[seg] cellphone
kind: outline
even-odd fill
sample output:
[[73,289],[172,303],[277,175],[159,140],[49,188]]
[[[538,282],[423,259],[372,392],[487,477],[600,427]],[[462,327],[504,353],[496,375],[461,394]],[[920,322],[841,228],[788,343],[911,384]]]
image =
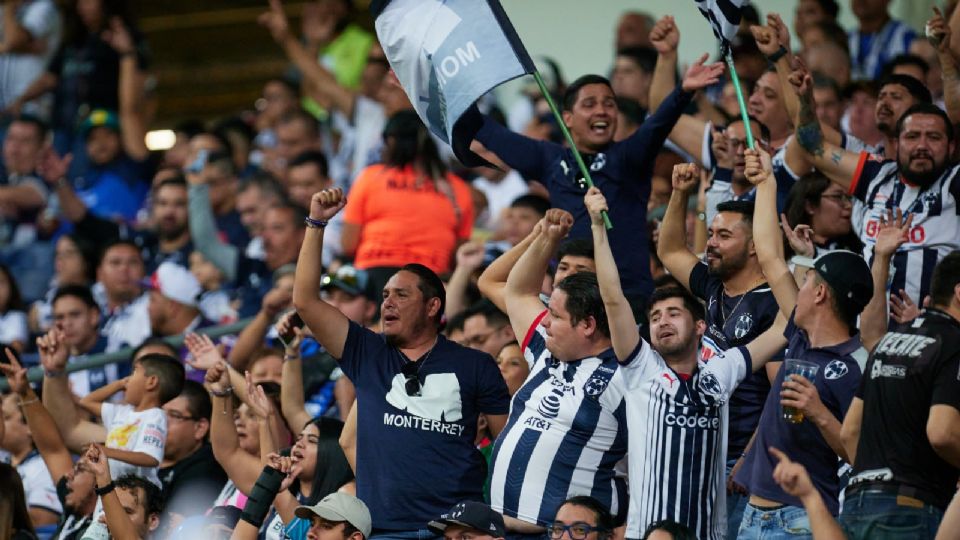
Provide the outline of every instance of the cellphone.
[[198,174],[202,172],[208,161],[210,151],[207,149],[200,149],[197,153],[197,155],[193,162],[186,166],[185,172],[189,173]]
[[287,347],[296,337],[295,329],[302,329],[304,326],[304,322],[298,313],[294,312],[293,316],[291,317],[289,330],[285,333],[281,334],[278,336],[281,342]]

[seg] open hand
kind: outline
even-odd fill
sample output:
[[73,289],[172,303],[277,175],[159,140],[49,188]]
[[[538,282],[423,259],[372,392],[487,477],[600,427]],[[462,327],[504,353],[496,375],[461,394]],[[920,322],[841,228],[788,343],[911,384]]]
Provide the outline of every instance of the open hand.
[[[909,296],[902,288],[900,291],[891,293],[890,298],[890,317],[896,322],[900,324],[905,324],[911,322],[919,316],[920,312],[920,308]],[[924,302],[925,307],[929,302],[929,295]]]
[[208,336],[191,333],[185,336],[184,342],[190,352],[190,356],[187,361],[192,368],[199,370],[210,370],[219,363],[224,361],[223,356]]
[[693,92],[717,83],[724,70],[724,64],[720,62],[704,65],[709,55],[705,53],[692,65],[688,69],[684,75],[682,82],[682,89],[687,92]]
[[901,245],[909,240],[909,233],[914,215],[910,213],[905,213],[899,208],[894,209],[888,209],[886,214],[881,214],[881,218],[877,233],[875,247],[875,253],[889,257],[893,255]]
[[602,216],[602,212],[609,210],[606,200],[599,188],[595,186],[589,188],[585,196],[584,201],[590,215],[592,224],[603,226],[604,222]]
[[289,23],[280,0],[269,0],[269,11],[263,13],[258,17],[257,22],[268,30],[275,41],[279,43],[282,42],[290,36]]
[[711,149],[716,160],[716,164],[717,168],[722,168],[732,170],[735,164],[734,151],[730,142],[724,131],[713,126],[711,129]]
[[135,43],[129,30],[120,18],[115,16],[110,19],[108,28],[101,33],[101,38],[113,48],[117,54],[121,56],[134,53],[136,49]]
[[651,43],[660,55],[667,54],[676,52],[679,43],[680,35],[678,28],[673,17],[668,15],[661,18],[654,26],[649,35]]
[[265,421],[271,415],[275,413],[275,409],[270,399],[266,396],[262,386],[253,382],[249,370],[245,374],[247,397],[247,404],[253,412],[261,421]]
[[813,230],[809,225],[803,224],[799,224],[792,229],[785,214],[781,214],[780,219],[781,227],[794,253],[800,256],[809,257],[815,257],[816,249],[813,239]]
[[312,197],[310,207],[310,218],[316,220],[327,221],[335,216],[345,205],[347,201],[342,189],[340,188],[333,188],[331,189],[326,189],[316,193]]

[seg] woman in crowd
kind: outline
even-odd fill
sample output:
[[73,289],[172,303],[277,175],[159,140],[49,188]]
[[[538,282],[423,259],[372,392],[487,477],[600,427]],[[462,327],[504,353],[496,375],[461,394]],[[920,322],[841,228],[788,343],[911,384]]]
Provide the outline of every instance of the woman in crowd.
[[789,244],[796,254],[811,256],[832,250],[843,249],[858,252],[863,248],[852,226],[852,218],[856,210],[852,197],[846,193],[843,187],[832,182],[817,170],[802,177],[795,183],[788,196],[786,203],[786,222],[797,235],[788,234]]
[[88,286],[95,281],[96,261],[95,248],[84,238],[72,233],[60,237],[57,241],[55,249],[54,266],[54,277],[50,284],[50,288],[43,299],[37,301],[31,306],[29,316],[29,327],[32,333],[46,333],[52,326],[52,299],[58,288],[67,285],[81,285]]
[[0,344],[9,345],[18,352],[22,352],[29,336],[25,306],[15,279],[5,264],[0,264]]
[[0,463],[0,486],[4,486],[0,491],[0,540],[36,540],[36,536],[28,513],[24,491],[19,474],[15,468],[5,463]]

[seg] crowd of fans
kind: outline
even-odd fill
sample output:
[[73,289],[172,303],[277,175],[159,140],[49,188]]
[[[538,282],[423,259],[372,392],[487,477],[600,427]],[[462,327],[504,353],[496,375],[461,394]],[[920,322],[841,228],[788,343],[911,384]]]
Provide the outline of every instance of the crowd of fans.
[[[61,12],[53,0],[4,0],[0,36],[0,328],[3,420],[0,424],[0,539],[284,538],[337,540],[716,539],[960,538],[960,164],[955,137],[960,116],[960,9],[935,10],[922,33],[890,17],[887,0],[852,0],[857,27],[841,28],[836,0],[798,0],[792,34],[779,15],[748,6],[732,51],[749,117],[742,118],[730,74],[706,55],[679,72],[680,31],[673,18],[626,12],[616,24],[615,54],[596,65],[611,72],[565,82],[553,59],[536,59],[596,186],[587,186],[540,89],[529,85],[509,108],[487,95],[470,114],[483,114],[471,148],[497,167],[467,169],[422,124],[371,31],[360,26],[351,0],[306,1],[300,30],[291,27],[280,0],[270,0],[258,21],[292,63],[291,73],[264,82],[262,97],[235,117],[179,123],[170,149],[152,152],[145,143],[146,127],[158,124],[147,43],[121,0],[74,0]],[[79,370],[70,366],[105,352],[122,359]],[[212,340],[207,331],[240,321],[241,331]],[[42,381],[29,381],[28,366],[42,367]]]

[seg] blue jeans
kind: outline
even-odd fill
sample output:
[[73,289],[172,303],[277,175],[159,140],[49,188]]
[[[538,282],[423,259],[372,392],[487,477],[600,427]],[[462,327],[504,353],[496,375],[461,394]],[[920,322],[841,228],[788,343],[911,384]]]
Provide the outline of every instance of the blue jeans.
[[436,535],[428,529],[421,529],[417,530],[403,531],[377,530],[372,531],[371,535],[369,540],[439,540],[442,538]]
[[[727,522],[728,522],[727,531],[727,539],[736,539],[749,496],[749,495],[736,492],[728,492],[726,498]],[[733,467],[738,459],[732,459],[727,461],[726,468],[726,474],[729,479]]]
[[779,540],[783,539],[798,540],[812,540],[812,535],[808,517],[804,509],[792,506],[785,506],[775,510],[764,510],[748,504],[745,509],[737,538],[741,540]]
[[879,540],[907,538],[917,540],[935,537],[943,516],[943,510],[915,499],[908,499],[892,493],[886,493],[864,489],[846,497],[839,520],[850,540],[862,539]]

